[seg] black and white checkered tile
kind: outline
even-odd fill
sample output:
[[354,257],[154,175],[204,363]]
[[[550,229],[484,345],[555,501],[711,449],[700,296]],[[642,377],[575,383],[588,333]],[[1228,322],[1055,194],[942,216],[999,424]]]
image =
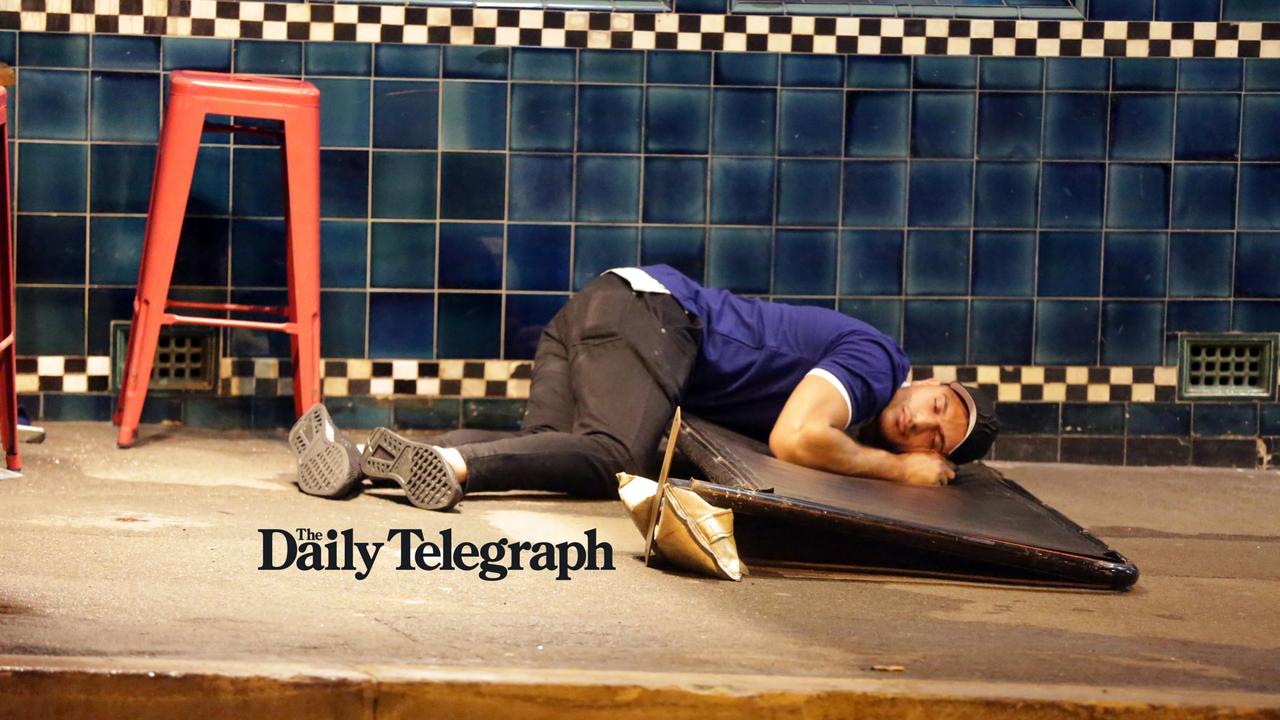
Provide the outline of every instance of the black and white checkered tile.
[[340,3],[290,3],[219,0],[0,0],[0,29],[34,31],[318,41],[343,41],[567,48],[710,50],[885,55],[951,55],[964,56],[1280,58],[1280,22],[1155,22],[823,17],[797,16],[580,12],[533,9],[460,8]]
[[73,393],[104,392],[110,390],[111,369],[110,358],[106,356],[74,357],[53,356],[21,357],[16,360],[16,384],[18,393],[57,392]]

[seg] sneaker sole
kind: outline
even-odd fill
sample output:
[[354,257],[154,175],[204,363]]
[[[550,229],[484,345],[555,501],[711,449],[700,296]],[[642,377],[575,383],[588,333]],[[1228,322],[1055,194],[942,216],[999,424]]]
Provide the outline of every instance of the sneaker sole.
[[298,467],[297,483],[300,490],[307,494],[329,498],[341,497],[349,494],[359,483],[361,476],[355,449],[342,431],[336,427],[324,406],[318,403],[300,418],[290,431],[289,444],[297,459]]
[[393,480],[399,484],[412,504],[420,508],[431,510],[446,510],[457,504],[462,496],[462,489],[452,469],[438,451],[428,445],[408,440],[385,428],[378,428],[371,436],[362,457],[361,469],[364,474],[372,478]]

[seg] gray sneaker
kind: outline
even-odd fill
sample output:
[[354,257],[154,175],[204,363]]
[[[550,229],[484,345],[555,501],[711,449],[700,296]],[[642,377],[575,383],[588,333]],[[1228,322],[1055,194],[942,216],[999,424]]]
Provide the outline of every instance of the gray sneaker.
[[361,458],[361,470],[367,477],[393,480],[401,485],[410,502],[420,508],[432,510],[448,510],[462,499],[462,488],[453,469],[437,449],[429,445],[408,440],[386,428],[377,428],[371,436]]
[[289,445],[298,462],[298,486],[304,493],[329,498],[343,497],[349,494],[359,485],[362,475],[360,468],[360,453],[344,432],[335,426],[324,404],[316,404],[297,421],[289,433]]

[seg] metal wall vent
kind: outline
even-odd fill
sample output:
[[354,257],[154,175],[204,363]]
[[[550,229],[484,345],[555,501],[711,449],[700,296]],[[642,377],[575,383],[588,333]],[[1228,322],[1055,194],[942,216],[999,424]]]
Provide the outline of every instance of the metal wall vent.
[[1182,334],[1179,343],[1179,398],[1188,400],[1201,399],[1275,399],[1277,389],[1276,364],[1277,336],[1261,334]]
[[[198,326],[170,326],[161,329],[157,346],[157,353],[148,390],[161,391],[210,392],[216,388],[218,368],[218,328]],[[127,353],[130,322],[112,322],[112,347],[113,387],[119,388]]]

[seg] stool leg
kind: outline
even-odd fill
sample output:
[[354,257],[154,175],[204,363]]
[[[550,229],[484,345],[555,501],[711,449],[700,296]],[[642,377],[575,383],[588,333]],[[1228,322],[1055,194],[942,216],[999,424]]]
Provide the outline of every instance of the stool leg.
[[154,178],[125,369],[114,420],[119,426],[117,441],[118,447],[130,447],[133,443],[145,400],[156,353],[159,333],[164,321],[168,293],[203,126],[204,114],[193,104],[175,98],[166,112]]
[[[3,194],[0,199],[3,204],[3,245],[0,249],[0,330],[0,340],[14,336],[15,329],[13,245],[9,179],[9,157],[6,122],[0,136],[0,152],[3,156],[3,165],[0,169],[3,174]],[[15,341],[0,351],[0,441],[5,451],[7,468],[15,472],[21,470],[21,463],[17,435],[16,358],[16,337]]]
[[291,336],[295,409],[299,417],[321,399],[320,363],[320,240],[319,125],[318,110],[308,109],[294,112],[285,122],[286,226],[288,249],[288,272],[290,321],[296,325],[296,333]]

